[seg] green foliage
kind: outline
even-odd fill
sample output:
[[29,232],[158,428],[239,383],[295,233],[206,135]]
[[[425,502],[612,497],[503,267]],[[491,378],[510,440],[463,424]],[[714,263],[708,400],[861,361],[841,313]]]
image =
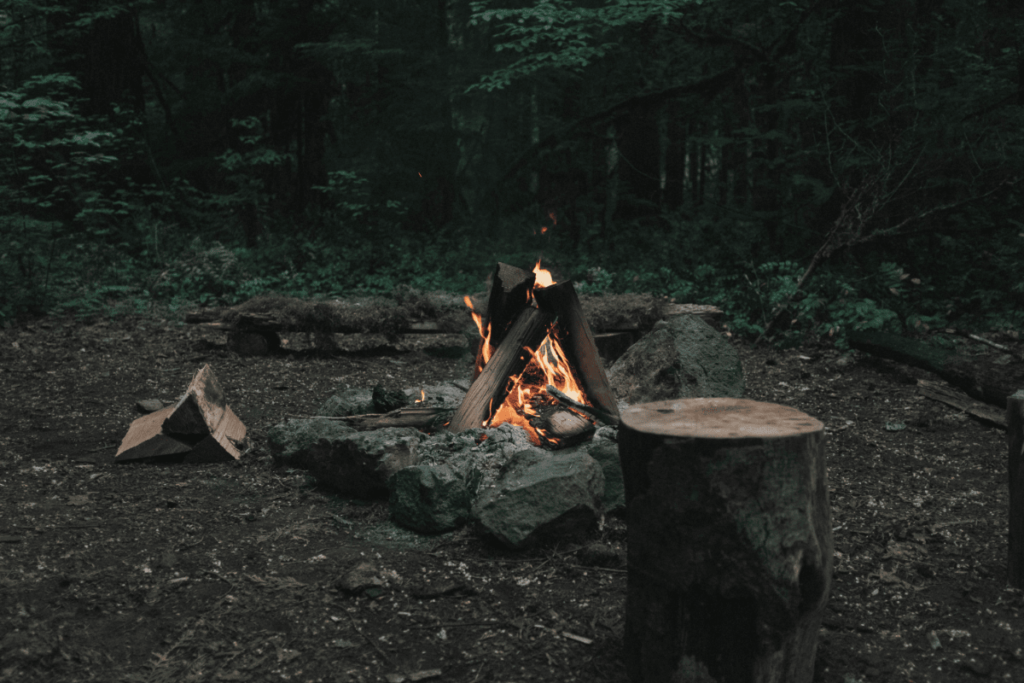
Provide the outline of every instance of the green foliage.
[[543,0],[524,8],[491,9],[492,0],[476,0],[470,3],[472,14],[469,26],[496,25],[494,51],[499,52],[512,52],[522,56],[507,66],[500,67],[467,88],[465,92],[502,90],[517,80],[547,69],[580,74],[595,62],[620,49],[620,43],[609,39],[612,30],[656,20],[664,24],[681,18],[684,5],[701,5],[703,0],[665,0],[638,2],[631,0],[610,0],[605,6],[589,7],[567,0]]

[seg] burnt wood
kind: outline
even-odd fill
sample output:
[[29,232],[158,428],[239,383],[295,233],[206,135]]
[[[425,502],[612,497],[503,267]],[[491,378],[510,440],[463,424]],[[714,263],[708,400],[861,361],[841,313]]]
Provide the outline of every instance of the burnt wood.
[[556,319],[557,337],[561,344],[567,361],[589,402],[608,415],[618,418],[619,414],[618,407],[591,331],[585,318],[572,282],[570,280],[535,290],[534,295],[539,307],[550,312]]
[[[531,293],[535,280],[535,273],[499,262],[492,278],[487,307],[483,320],[483,329],[486,331],[490,325],[490,343],[492,356],[506,336],[520,312],[531,303]],[[482,359],[483,345],[488,342],[482,339],[478,347],[474,375],[474,379],[481,374],[484,364]]]
[[1010,585],[1016,588],[1024,589],[1024,390],[1020,390],[1008,397],[1006,414],[1008,437],[1008,463],[1010,500],[1009,511],[1009,545],[1008,578]]
[[496,410],[505,399],[510,379],[517,376],[522,372],[545,337],[553,317],[548,311],[528,306],[522,310],[504,339],[479,376],[475,379],[461,405],[452,418],[448,428],[452,433],[481,427],[491,414],[492,408]]
[[818,633],[831,586],[833,543],[822,423],[790,407],[731,398],[702,398],[641,404],[624,410],[618,438],[627,505],[628,581],[624,648],[627,672],[632,683],[691,681],[723,683],[811,683]]

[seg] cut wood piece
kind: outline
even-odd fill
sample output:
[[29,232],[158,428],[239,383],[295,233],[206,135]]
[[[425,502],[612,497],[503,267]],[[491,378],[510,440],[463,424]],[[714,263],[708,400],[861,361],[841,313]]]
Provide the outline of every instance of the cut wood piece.
[[178,455],[189,452],[193,447],[189,442],[164,434],[161,429],[165,421],[175,410],[175,406],[169,406],[139,418],[132,422],[115,455],[115,461],[119,462]]
[[173,435],[192,435],[202,436],[209,435],[221,421],[225,411],[225,401],[223,392],[210,367],[207,363],[196,373],[185,393],[163,425],[163,432]]
[[223,392],[209,365],[205,365],[196,373],[185,394],[176,404],[142,417],[132,423],[115,457],[116,463],[151,458],[173,459],[188,462],[212,462],[238,459],[242,456],[237,447],[245,438],[246,428],[226,403]]
[[557,337],[562,346],[566,358],[589,402],[606,413],[617,418],[619,414],[618,407],[595,343],[593,335],[584,316],[572,280],[534,290],[534,296],[540,308],[547,311],[556,318]]
[[925,380],[918,380],[919,393],[927,397],[966,412],[983,421],[1005,429],[1007,425],[1005,411],[1000,411],[984,403],[971,398],[962,392],[951,388],[942,383]]
[[878,356],[928,370],[937,374],[973,397],[1004,409],[1006,405],[1006,398],[1020,386],[1024,386],[1024,369],[1020,364],[1004,365],[995,364],[981,358],[977,359],[960,356],[954,352],[892,334],[873,332],[854,331],[849,334],[849,343],[854,348]]
[[491,410],[501,405],[508,390],[509,380],[522,372],[546,335],[553,316],[546,311],[528,306],[520,314],[502,342],[479,376],[475,379],[461,405],[453,416],[448,428],[452,433],[481,427],[490,416]]
[[1008,460],[1010,502],[1009,509],[1009,540],[1008,579],[1011,586],[1024,590],[1024,390],[1020,390],[1008,397],[1006,413],[1009,455]]
[[543,429],[538,431],[542,439],[552,446],[559,447],[567,447],[583,442],[591,436],[596,429],[593,423],[571,410],[564,408],[554,408],[554,409],[542,412],[541,424]]
[[521,312],[530,305],[531,297],[530,293],[535,281],[534,273],[504,263],[498,262],[491,283],[486,312],[483,321],[483,328],[485,332],[490,329],[488,340],[481,340],[478,350],[474,374],[474,379],[480,375],[484,366],[483,358],[484,350],[483,345],[489,343],[489,355],[493,356]]
[[700,398],[642,404],[624,410],[618,438],[626,494],[628,545],[628,582],[625,631],[625,658],[629,679],[635,683],[694,681],[724,683],[811,683],[818,633],[830,589],[833,560],[832,528],[821,422],[789,407],[732,398]]

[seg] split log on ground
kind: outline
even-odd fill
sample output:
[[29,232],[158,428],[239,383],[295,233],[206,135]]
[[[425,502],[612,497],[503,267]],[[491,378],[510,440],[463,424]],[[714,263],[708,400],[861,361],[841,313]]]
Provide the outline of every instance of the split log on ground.
[[584,316],[572,280],[535,290],[534,295],[540,308],[548,310],[556,318],[558,338],[566,355],[566,359],[590,403],[609,415],[619,417],[618,407],[591,331]]
[[699,681],[703,683],[811,683],[818,633],[831,585],[833,545],[822,423],[796,410],[783,406],[731,398],[697,398],[642,404],[624,410],[618,440],[626,493],[628,540],[628,584],[625,632],[625,659],[632,682]]
[[856,332],[850,332],[849,341],[853,348],[878,356],[928,370],[937,374],[952,384],[962,389],[970,396],[1005,409],[1007,396],[1013,393],[1018,386],[1024,386],[1024,367],[1017,363],[1002,365],[981,359],[974,359],[961,356],[954,352],[892,334],[877,332]]
[[1006,414],[1008,433],[1008,462],[1010,499],[1009,514],[1009,547],[1008,578],[1010,585],[1016,588],[1024,589],[1024,390],[1020,390],[1008,397]]
[[944,383],[922,380],[918,380],[919,392],[926,397],[946,404],[968,413],[983,421],[1005,429],[1007,425],[1005,412],[1001,412],[986,404],[971,398],[964,393],[951,388]]
[[204,365],[195,375],[183,397],[178,403],[133,421],[115,456],[116,463],[143,459],[158,458],[181,460],[185,462],[212,462],[238,459],[242,456],[237,447],[245,438],[246,428],[226,403],[224,394],[209,365]]
[[452,433],[482,427],[484,422],[491,415],[492,405],[496,409],[504,401],[510,379],[519,375],[527,365],[531,357],[545,337],[552,317],[548,312],[537,308],[527,307],[521,312],[479,377],[474,381],[461,405],[452,418],[448,428]]

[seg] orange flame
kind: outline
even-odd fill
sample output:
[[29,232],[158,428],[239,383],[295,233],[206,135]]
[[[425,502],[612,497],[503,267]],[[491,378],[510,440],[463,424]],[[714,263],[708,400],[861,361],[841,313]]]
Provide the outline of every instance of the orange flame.
[[584,391],[573,376],[562,346],[557,335],[557,329],[553,323],[535,353],[524,347],[524,352],[531,354],[531,358],[522,372],[517,376],[510,378],[507,385],[508,391],[504,401],[482,426],[491,427],[509,423],[522,427],[535,445],[549,444],[554,445],[554,439],[548,435],[543,426],[534,424],[541,416],[539,408],[554,405],[555,401],[544,389],[550,384],[578,402],[588,403]]
[[[545,390],[546,385],[552,385],[574,400],[585,404],[589,403],[583,389],[574,377],[558,334],[558,327],[553,323],[549,328],[547,334],[535,352],[524,347],[523,351],[531,356],[525,368],[519,375],[508,379],[506,396],[501,405],[495,410],[493,404],[489,410],[490,417],[483,422],[482,427],[494,427],[507,422],[522,427],[535,444],[554,444],[555,440],[547,434],[543,426],[532,424],[540,421],[542,408],[553,406],[556,401]],[[478,371],[482,370],[492,355],[489,324],[485,329],[481,315],[474,310],[470,296],[463,299],[470,310],[482,339],[481,352],[478,357]],[[552,274],[541,266],[539,258],[533,270],[535,274],[534,290],[555,284]]]
[[541,259],[539,258],[533,270],[535,277],[535,288],[543,288],[555,284],[551,271],[541,268]]
[[491,336],[491,326],[489,321],[485,328],[483,321],[483,316],[475,310],[470,295],[464,296],[464,302],[471,311],[471,315],[476,325],[482,341],[478,357],[476,370],[478,374],[489,361],[493,351],[490,340]]

